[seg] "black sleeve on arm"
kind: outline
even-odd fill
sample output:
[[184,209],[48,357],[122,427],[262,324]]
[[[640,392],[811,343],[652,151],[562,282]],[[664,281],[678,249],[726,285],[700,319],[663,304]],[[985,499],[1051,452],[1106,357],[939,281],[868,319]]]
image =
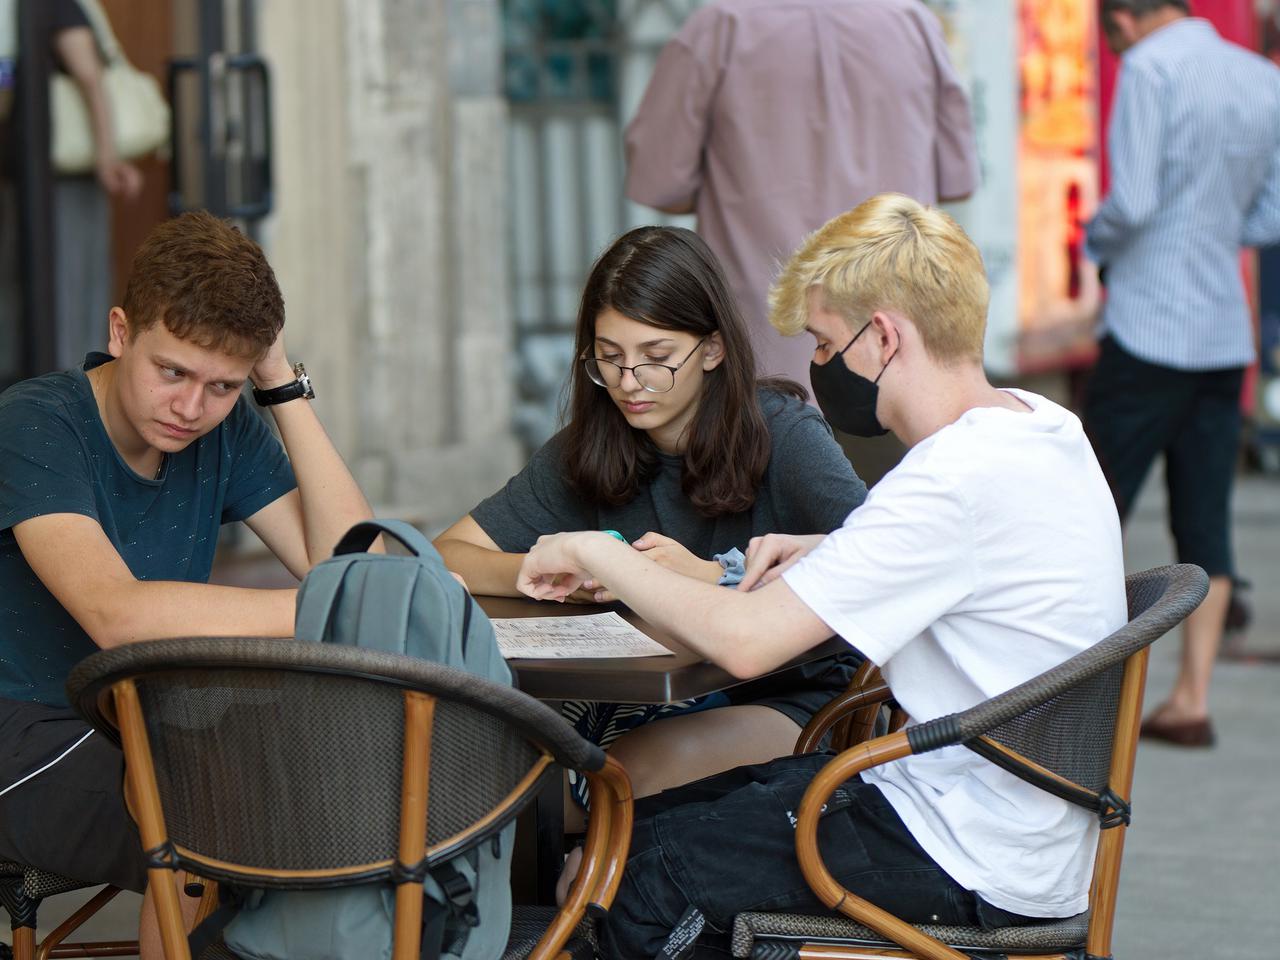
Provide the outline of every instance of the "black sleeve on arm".
[[55,34],[64,30],[79,27],[92,27],[90,22],[77,0],[49,0],[47,17],[51,35]]
[[834,438],[830,427],[816,411],[807,408],[787,431],[775,449],[776,463],[773,468],[776,507],[782,527],[781,532],[799,535],[827,533],[840,527],[851,512],[865,500],[868,488],[856,474],[847,457]]
[[508,481],[504,487],[477,505],[469,514],[502,551],[514,553],[528,552],[540,535],[592,528],[591,511],[570,488],[564,476],[561,435],[557,435],[535,453],[526,467]]

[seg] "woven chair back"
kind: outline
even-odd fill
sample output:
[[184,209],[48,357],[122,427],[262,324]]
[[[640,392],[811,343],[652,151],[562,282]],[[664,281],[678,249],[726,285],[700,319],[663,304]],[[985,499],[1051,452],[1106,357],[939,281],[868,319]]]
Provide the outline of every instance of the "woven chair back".
[[[281,641],[190,639],[133,645],[93,655],[78,667],[69,686],[80,710],[92,720],[111,720],[110,685],[131,677],[138,691],[168,838],[175,847],[223,865],[216,875],[271,886],[256,870],[333,872],[368,866],[358,880],[384,873],[396,856],[399,833],[406,690],[419,690],[435,698],[431,740],[427,827],[428,856],[455,852],[490,835],[530,797],[550,754],[594,770],[604,758],[545,707],[515,691],[436,664],[362,649]],[[299,886],[296,876],[279,885]]]
[[1063,666],[1063,672],[1075,672],[1075,682],[1063,692],[986,731],[985,737],[1095,796],[1108,789],[1117,722],[1133,722],[1134,717],[1119,718],[1120,691],[1127,660],[1162,636],[1169,628],[1168,616],[1162,615],[1166,607],[1183,605],[1180,567],[1167,567],[1127,577],[1128,624]]

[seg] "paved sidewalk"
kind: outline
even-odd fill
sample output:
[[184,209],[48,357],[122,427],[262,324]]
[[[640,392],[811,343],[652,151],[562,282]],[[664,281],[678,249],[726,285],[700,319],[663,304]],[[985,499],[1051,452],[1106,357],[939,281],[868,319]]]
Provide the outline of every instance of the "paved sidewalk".
[[[1213,710],[1220,743],[1213,751],[1189,751],[1144,743],[1139,752],[1134,798],[1134,826],[1128,831],[1113,951],[1117,960],[1249,960],[1280,957],[1280,731],[1280,663],[1221,663],[1215,674]],[[1235,513],[1238,561],[1242,574],[1253,581],[1254,624],[1246,638],[1246,649],[1280,655],[1280,495],[1280,480],[1245,476],[1237,488]],[[1136,570],[1169,562],[1161,486],[1152,482],[1144,492],[1128,530],[1126,548],[1128,569]],[[86,929],[91,938],[125,938],[135,932],[139,897],[123,895]],[[1151,660],[1148,703],[1162,698],[1175,676],[1179,646],[1176,635],[1157,642]],[[67,914],[81,898],[71,895],[47,902],[41,916],[49,926]],[[0,941],[8,943],[8,930],[0,930]]]
[[[1211,707],[1220,743],[1210,751],[1194,751],[1144,742],[1139,750],[1133,800],[1135,818],[1127,837],[1113,950],[1116,960],[1229,960],[1280,957],[1280,704],[1280,662],[1220,662],[1215,671]],[[1237,562],[1240,573],[1254,584],[1247,595],[1253,608],[1253,624],[1244,639],[1245,648],[1265,655],[1280,653],[1280,480],[1253,476],[1240,478],[1234,508]],[[1165,527],[1163,490],[1157,481],[1145,489],[1126,535],[1126,564],[1131,571],[1167,562],[1172,553]],[[1155,644],[1150,662],[1147,703],[1154,706],[1169,689],[1177,670],[1179,638],[1173,634]]]

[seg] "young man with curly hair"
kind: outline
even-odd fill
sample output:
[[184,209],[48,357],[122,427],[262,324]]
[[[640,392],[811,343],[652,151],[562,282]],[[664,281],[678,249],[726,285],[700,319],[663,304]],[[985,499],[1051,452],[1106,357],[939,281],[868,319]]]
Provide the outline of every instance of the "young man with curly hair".
[[[229,224],[205,213],[189,213],[156,227],[136,254],[122,305],[110,309],[108,354],[90,353],[82,366],[19,383],[0,396],[0,859],[142,892],[147,880],[140,840],[122,798],[122,754],[69,710],[63,687],[72,665],[98,648],[179,635],[288,637],[293,634],[295,591],[208,585],[220,526],[243,520],[297,578],[325,557],[351,524],[371,516],[370,508],[311,408],[311,384],[301,364],[291,365],[284,350],[284,301],[261,248]],[[283,447],[240,390],[247,383],[275,420]],[[161,956],[148,904],[144,904],[143,956]]]

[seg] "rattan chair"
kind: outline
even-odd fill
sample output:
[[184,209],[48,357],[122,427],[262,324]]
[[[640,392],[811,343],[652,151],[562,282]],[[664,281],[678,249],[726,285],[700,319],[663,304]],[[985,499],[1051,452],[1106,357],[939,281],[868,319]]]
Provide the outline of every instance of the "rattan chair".
[[864,660],[859,666],[845,691],[834,698],[812,716],[801,732],[793,749],[793,754],[798,755],[814,752],[824,748],[837,753],[872,738],[878,729],[892,733],[894,712],[892,694],[879,669],[870,660]]
[[[139,951],[137,941],[105,941],[66,943],[65,939],[120,892],[119,888],[109,885],[104,887],[40,942],[36,941],[37,914],[42,901],[49,897],[81,889],[101,885],[61,876],[14,862],[0,861],[0,904],[9,915],[13,937],[12,957],[16,960],[46,960],[51,957],[68,958],[136,956]],[[10,955],[9,948],[0,944],[0,958]]]
[[[838,913],[822,915],[743,913],[734,920],[733,955],[768,960],[823,957],[856,960],[887,957],[962,960],[972,957],[1085,959],[1109,957],[1124,832],[1130,820],[1129,800],[1149,645],[1183,620],[1205,597],[1209,580],[1199,567],[1178,564],[1128,576],[1127,589],[1130,621],[1125,627],[1049,672],[970,709],[862,743],[836,756],[815,777],[802,801],[796,832],[797,857],[808,883],[822,903]],[[909,924],[844,889],[827,870],[817,846],[817,827],[821,808],[839,785],[875,765],[959,743],[1028,782],[1097,813],[1102,821],[1088,912],[1075,917],[989,931],[977,928]],[[817,742],[842,716],[834,709],[809,734]],[[877,691],[870,700],[849,696],[856,711],[888,693]]]
[[[582,870],[563,908],[555,912],[540,939],[532,944],[526,917],[517,917],[514,953],[541,959],[559,956],[589,910],[596,915],[608,909],[617,890],[630,839],[632,812],[629,782],[621,766],[579,735],[552,710],[518,691],[436,663],[359,648],[252,638],[195,638],[132,644],[97,652],[75,667],[67,683],[71,702],[101,733],[123,743],[128,798],[147,853],[167,959],[189,958],[170,870],[180,867],[216,881],[296,889],[375,883],[396,884],[394,960],[418,958],[423,911],[422,870],[494,837],[562,766],[582,770],[588,779],[592,804]],[[221,944],[205,955],[230,956]]]

